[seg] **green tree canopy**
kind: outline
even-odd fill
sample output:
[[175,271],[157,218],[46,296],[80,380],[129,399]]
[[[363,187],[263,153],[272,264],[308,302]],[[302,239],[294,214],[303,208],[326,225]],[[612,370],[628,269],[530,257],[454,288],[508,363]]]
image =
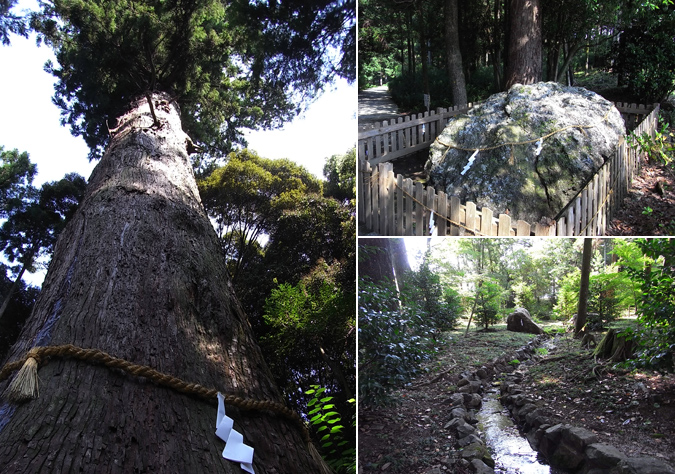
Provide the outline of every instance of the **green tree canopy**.
[[50,252],[66,222],[74,213],[83,196],[86,185],[84,178],[75,173],[70,173],[59,181],[44,184],[39,191],[27,193],[29,198],[21,202],[9,209],[8,218],[0,228],[0,247],[10,262],[17,260],[23,264],[33,260],[39,252]]
[[[51,0],[43,3],[43,12],[33,17],[32,25],[55,50],[58,65],[48,64],[47,68],[57,79],[54,101],[62,109],[62,122],[70,126],[74,135],[82,135],[91,150],[90,158],[99,158],[108,141],[111,122],[121,114],[132,100],[152,92],[165,92],[180,105],[184,131],[208,152],[221,153],[244,141],[239,129],[277,126],[292,117],[338,75],[353,78],[352,25],[355,15],[353,2],[328,1],[268,3],[239,0],[228,2],[213,0],[95,0]],[[339,54],[340,47],[349,54]]]
[[339,201],[355,201],[356,197],[356,149],[352,148],[344,154],[340,155],[333,155],[327,159],[326,163],[323,169],[323,174],[326,179],[326,183],[324,187],[324,195],[335,199]]
[[285,208],[303,195],[320,193],[322,188],[321,182],[301,166],[287,159],[277,160],[262,158],[252,151],[242,150],[228,154],[227,164],[216,169],[207,177],[199,181],[200,195],[210,217],[215,220],[227,258],[230,262],[230,270],[235,282],[243,265],[255,255],[260,245],[259,240],[262,236],[272,232],[277,220]]
[[337,267],[330,267],[322,262],[296,285],[283,283],[274,288],[265,302],[264,315],[269,331],[263,338],[265,351],[270,354],[271,367],[280,381],[285,381],[284,390],[295,399],[305,396],[294,388],[318,383],[340,393],[341,403],[353,397],[356,380],[355,367],[355,325],[354,291],[339,284],[335,277]]
[[20,153],[17,149],[9,151],[4,151],[4,147],[0,146],[0,218],[7,218],[10,210],[20,206],[32,188],[32,183],[37,171],[37,166],[30,162],[29,156],[27,152]]
[[21,279],[25,271],[35,272],[35,263],[40,255],[51,254],[59,234],[65,226],[66,221],[73,215],[83,197],[86,184],[85,179],[74,173],[68,174],[58,182],[45,183],[39,190],[32,185],[33,176],[36,171],[36,166],[30,162],[28,154],[15,151],[2,154],[4,166],[0,170],[0,196],[4,197],[1,217],[6,218],[0,227],[0,249],[10,263],[18,263],[11,269],[15,274],[14,283],[3,297],[3,301],[0,307],[0,320],[8,307],[14,294],[21,289]]
[[4,45],[9,45],[10,43],[9,35],[13,33],[25,36],[26,34],[26,23],[25,19],[10,11],[15,7],[17,0],[0,0],[0,42]]

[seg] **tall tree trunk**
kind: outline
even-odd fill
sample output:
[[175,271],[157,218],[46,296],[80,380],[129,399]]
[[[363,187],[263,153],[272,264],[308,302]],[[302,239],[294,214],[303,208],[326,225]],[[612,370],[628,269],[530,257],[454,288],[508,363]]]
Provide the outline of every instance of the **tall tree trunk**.
[[502,52],[502,34],[504,31],[504,15],[502,15],[502,0],[495,0],[494,4],[493,19],[493,32],[492,43],[493,55],[492,59],[493,71],[493,82],[495,90],[502,90],[503,75]]
[[590,238],[584,238],[583,249],[580,286],[577,316],[575,323],[574,333],[575,337],[579,336],[586,322],[587,314],[588,297],[589,287],[589,282],[592,254],[592,244],[593,240]]
[[370,238],[368,239],[360,239],[359,244],[361,255],[359,265],[359,275],[368,276],[375,282],[380,282],[385,281],[394,282],[395,276],[389,251],[389,239],[385,238]]
[[430,95],[429,70],[429,61],[428,32],[425,15],[424,4],[422,1],[418,1],[417,6],[417,11],[419,27],[420,50],[422,69],[422,76],[423,94]]
[[408,59],[409,73],[414,77],[416,72],[414,44],[413,27],[413,20],[412,22],[413,13],[411,9],[409,9],[407,17],[407,33],[408,55]]
[[[559,71],[555,79],[559,83],[562,79],[564,74],[566,75],[570,75],[571,77],[570,81],[573,81],[573,77],[572,62],[577,53],[580,51],[583,46],[583,43],[575,43],[571,46],[567,43],[563,45],[565,54],[563,64]],[[573,85],[572,83],[567,85]]]
[[510,13],[510,33],[508,51],[508,62],[506,78],[506,86],[507,90],[517,82],[524,85],[536,83],[542,79],[542,18],[539,0],[511,0]]
[[444,5],[445,27],[445,37],[448,77],[450,81],[453,104],[458,105],[467,104],[467,94],[461,53],[459,41],[458,6],[458,0],[445,0]]
[[[154,125],[146,97],[137,101],[118,120],[118,130],[100,163],[93,171],[85,199],[59,239],[39,299],[8,359],[19,359],[31,346],[68,344],[94,348],[180,378],[243,397],[283,401],[255,341],[248,321],[232,291],[217,237],[200,202],[177,107],[164,94],[154,94],[152,103],[160,126]],[[12,473],[61,472],[117,473],[140,472],[188,473],[193,472],[241,473],[239,465],[220,456],[225,444],[214,435],[217,410],[215,405],[113,370],[68,359],[56,359],[40,368],[40,398],[17,406],[0,401],[0,465]],[[296,427],[289,421],[265,412],[226,408],[247,444],[253,447],[255,473],[315,473],[319,470],[307,451]]]
[[393,266],[397,281],[400,280],[406,273],[412,271],[409,263],[404,239],[400,238],[395,238],[393,239],[388,239],[387,238]]

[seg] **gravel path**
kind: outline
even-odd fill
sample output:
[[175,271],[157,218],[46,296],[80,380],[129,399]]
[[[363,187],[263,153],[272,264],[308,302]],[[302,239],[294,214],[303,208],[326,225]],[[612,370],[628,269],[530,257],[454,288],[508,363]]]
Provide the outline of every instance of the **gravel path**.
[[393,102],[389,94],[387,86],[383,85],[375,88],[369,89],[359,92],[358,97],[358,121],[359,125],[377,121],[387,120],[396,117],[400,115],[397,105]]

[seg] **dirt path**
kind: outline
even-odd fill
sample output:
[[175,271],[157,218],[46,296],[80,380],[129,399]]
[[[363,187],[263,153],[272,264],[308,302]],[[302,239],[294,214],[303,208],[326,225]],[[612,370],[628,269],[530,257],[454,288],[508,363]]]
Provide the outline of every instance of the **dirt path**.
[[387,86],[386,85],[358,92],[358,121],[359,125],[378,121],[387,120],[398,117],[400,114],[397,105],[391,99]]

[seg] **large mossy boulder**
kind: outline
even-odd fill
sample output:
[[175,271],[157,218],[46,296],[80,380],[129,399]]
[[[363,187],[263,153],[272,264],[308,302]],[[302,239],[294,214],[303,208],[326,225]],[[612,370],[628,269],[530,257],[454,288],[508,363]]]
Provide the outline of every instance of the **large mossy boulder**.
[[534,321],[531,317],[529,312],[524,308],[516,308],[513,313],[509,314],[507,318],[507,330],[509,331],[533,334],[544,334],[544,330],[537,324]]
[[556,83],[538,83],[527,86],[516,84],[509,91],[493,95],[485,102],[470,109],[467,114],[454,117],[431,147],[426,170],[435,187],[464,201],[473,201],[480,207],[488,207],[496,213],[508,213],[515,219],[521,219],[531,223],[554,218],[614,152],[625,131],[624,121],[614,105],[595,93],[578,87],[566,87]]

